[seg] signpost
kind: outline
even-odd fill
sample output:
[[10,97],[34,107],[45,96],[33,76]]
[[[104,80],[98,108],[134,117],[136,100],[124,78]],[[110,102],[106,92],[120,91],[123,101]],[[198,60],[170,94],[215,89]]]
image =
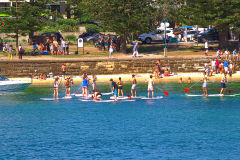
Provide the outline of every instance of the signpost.
[[84,43],[82,38],[80,38],[78,39],[77,50],[77,54],[78,52],[78,48],[83,48],[83,55],[84,53]]

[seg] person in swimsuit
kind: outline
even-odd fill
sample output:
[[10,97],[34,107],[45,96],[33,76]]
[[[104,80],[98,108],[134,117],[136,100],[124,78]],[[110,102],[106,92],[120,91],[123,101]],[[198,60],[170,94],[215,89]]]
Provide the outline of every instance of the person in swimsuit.
[[120,94],[121,91],[122,97],[124,97],[123,90],[123,81],[122,83],[121,77],[119,77],[119,81],[117,82],[118,88],[118,98]]
[[54,83],[54,91],[53,98],[58,98],[59,90],[59,77],[56,77]]
[[64,64],[62,64],[61,70],[62,70],[63,77],[65,80],[66,70],[66,65]]
[[147,80],[148,86],[148,99],[150,96],[150,92],[152,92],[152,99],[154,96],[154,82],[152,78],[152,75],[150,75],[150,79]]
[[93,98],[94,96],[93,100],[98,101],[96,100],[100,100],[101,102],[102,98],[102,94],[100,92],[93,90]]
[[182,84],[183,82],[183,80],[181,76],[178,83]]
[[203,95],[205,96],[209,95],[207,93],[207,84],[208,78],[206,74],[206,71],[205,73],[204,71],[203,76],[202,82],[203,81],[202,87],[203,91]]
[[112,90],[114,97],[114,101],[117,101],[118,87],[117,83],[114,81],[112,80],[114,79],[110,79],[110,81],[112,84]]
[[65,96],[71,96],[71,82],[70,77],[67,77],[65,84],[66,91],[65,92]]
[[228,74],[225,73],[221,80],[221,88],[220,95],[223,96],[224,96],[226,89],[227,78],[226,75]]
[[187,83],[192,83],[191,77],[189,77],[187,81]]
[[134,94],[135,92],[135,97],[137,97],[136,90],[137,81],[134,74],[132,76],[132,81],[131,94],[133,98]]
[[89,94],[88,89],[88,83],[89,79],[88,78],[87,73],[83,73],[82,78],[82,94],[83,98],[84,96],[88,97]]
[[93,78],[92,83],[92,88],[95,92],[96,88],[96,82],[97,78],[96,75],[93,75],[92,78]]

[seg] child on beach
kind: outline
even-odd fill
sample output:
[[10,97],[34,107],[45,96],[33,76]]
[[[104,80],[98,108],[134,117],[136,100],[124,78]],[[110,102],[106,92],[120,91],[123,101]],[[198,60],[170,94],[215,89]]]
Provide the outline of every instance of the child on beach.
[[59,93],[59,77],[56,77],[54,81],[54,91],[53,98],[56,98],[57,100]]
[[137,97],[136,90],[137,81],[134,74],[132,76],[132,82],[131,93],[133,98],[134,94],[135,92],[135,97]]
[[147,80],[148,86],[148,99],[150,96],[150,92],[152,92],[152,99],[154,96],[154,82],[152,78],[152,75],[150,75],[150,79]]

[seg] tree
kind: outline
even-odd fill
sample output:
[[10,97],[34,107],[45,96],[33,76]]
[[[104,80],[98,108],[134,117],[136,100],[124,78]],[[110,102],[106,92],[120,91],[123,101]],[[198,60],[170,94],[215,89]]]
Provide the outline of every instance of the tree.
[[5,22],[5,26],[3,26],[0,28],[0,32],[3,33],[11,34],[14,33],[14,35],[8,35],[11,37],[16,39],[16,53],[18,56],[18,43],[19,35],[25,35],[30,33],[30,32],[39,30],[42,26],[40,21],[39,18],[41,15],[40,9],[38,7],[34,6],[32,6],[28,3],[23,3],[18,6],[18,2],[17,4],[16,2],[17,7],[11,7],[11,8],[8,12],[8,13],[12,17],[4,18],[1,20]]
[[238,0],[183,0],[177,5],[179,6],[178,19],[181,22],[191,25],[195,24],[207,26],[205,25],[212,25],[217,27],[219,31],[219,42],[220,40],[219,46],[222,48],[226,48],[228,45],[228,32],[231,27],[239,27],[240,25],[240,1]]
[[103,28],[110,31],[116,32],[120,37],[120,51],[126,52],[126,41],[131,39],[133,33],[139,34],[140,33],[145,32],[153,28],[157,25],[159,25],[155,22],[160,20],[156,17],[155,11],[157,10],[155,2],[151,0],[120,0],[122,1],[116,0],[84,0],[81,4],[85,9],[85,13],[87,13],[96,20],[101,22]]

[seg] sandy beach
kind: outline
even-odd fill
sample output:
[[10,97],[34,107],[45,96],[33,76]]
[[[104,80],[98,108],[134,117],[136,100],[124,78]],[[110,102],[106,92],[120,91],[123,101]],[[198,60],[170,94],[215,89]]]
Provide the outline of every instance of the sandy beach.
[[[195,82],[199,81],[202,77],[202,73],[198,73],[174,73],[172,76],[160,78],[157,79],[153,78],[155,83],[178,83],[180,78],[182,77],[183,81],[183,83],[187,83],[187,80],[190,76],[193,82]],[[105,83],[109,83],[109,79],[111,78],[116,81],[117,81],[119,77],[121,77],[124,83],[131,83],[131,74],[119,74],[117,75],[97,75],[97,83],[101,84]],[[45,80],[36,79],[24,78],[10,78],[10,80],[28,81],[32,81],[32,85],[52,85],[54,81],[54,79],[53,78],[49,78]],[[151,74],[135,74],[137,79],[138,83],[145,83],[146,79],[147,80]],[[223,74],[213,74],[213,76],[209,76],[209,82],[218,82],[222,78]],[[226,76],[228,77],[228,81],[239,81],[240,79],[240,72],[236,72],[238,73],[233,74],[232,77]],[[73,76],[73,78],[74,84],[78,84],[77,85],[81,84],[82,81],[81,76]],[[65,81],[61,76],[60,78],[60,82],[62,83]],[[89,74],[89,78],[92,79],[92,76],[90,75]],[[153,76],[155,75],[153,74],[152,74]]]

